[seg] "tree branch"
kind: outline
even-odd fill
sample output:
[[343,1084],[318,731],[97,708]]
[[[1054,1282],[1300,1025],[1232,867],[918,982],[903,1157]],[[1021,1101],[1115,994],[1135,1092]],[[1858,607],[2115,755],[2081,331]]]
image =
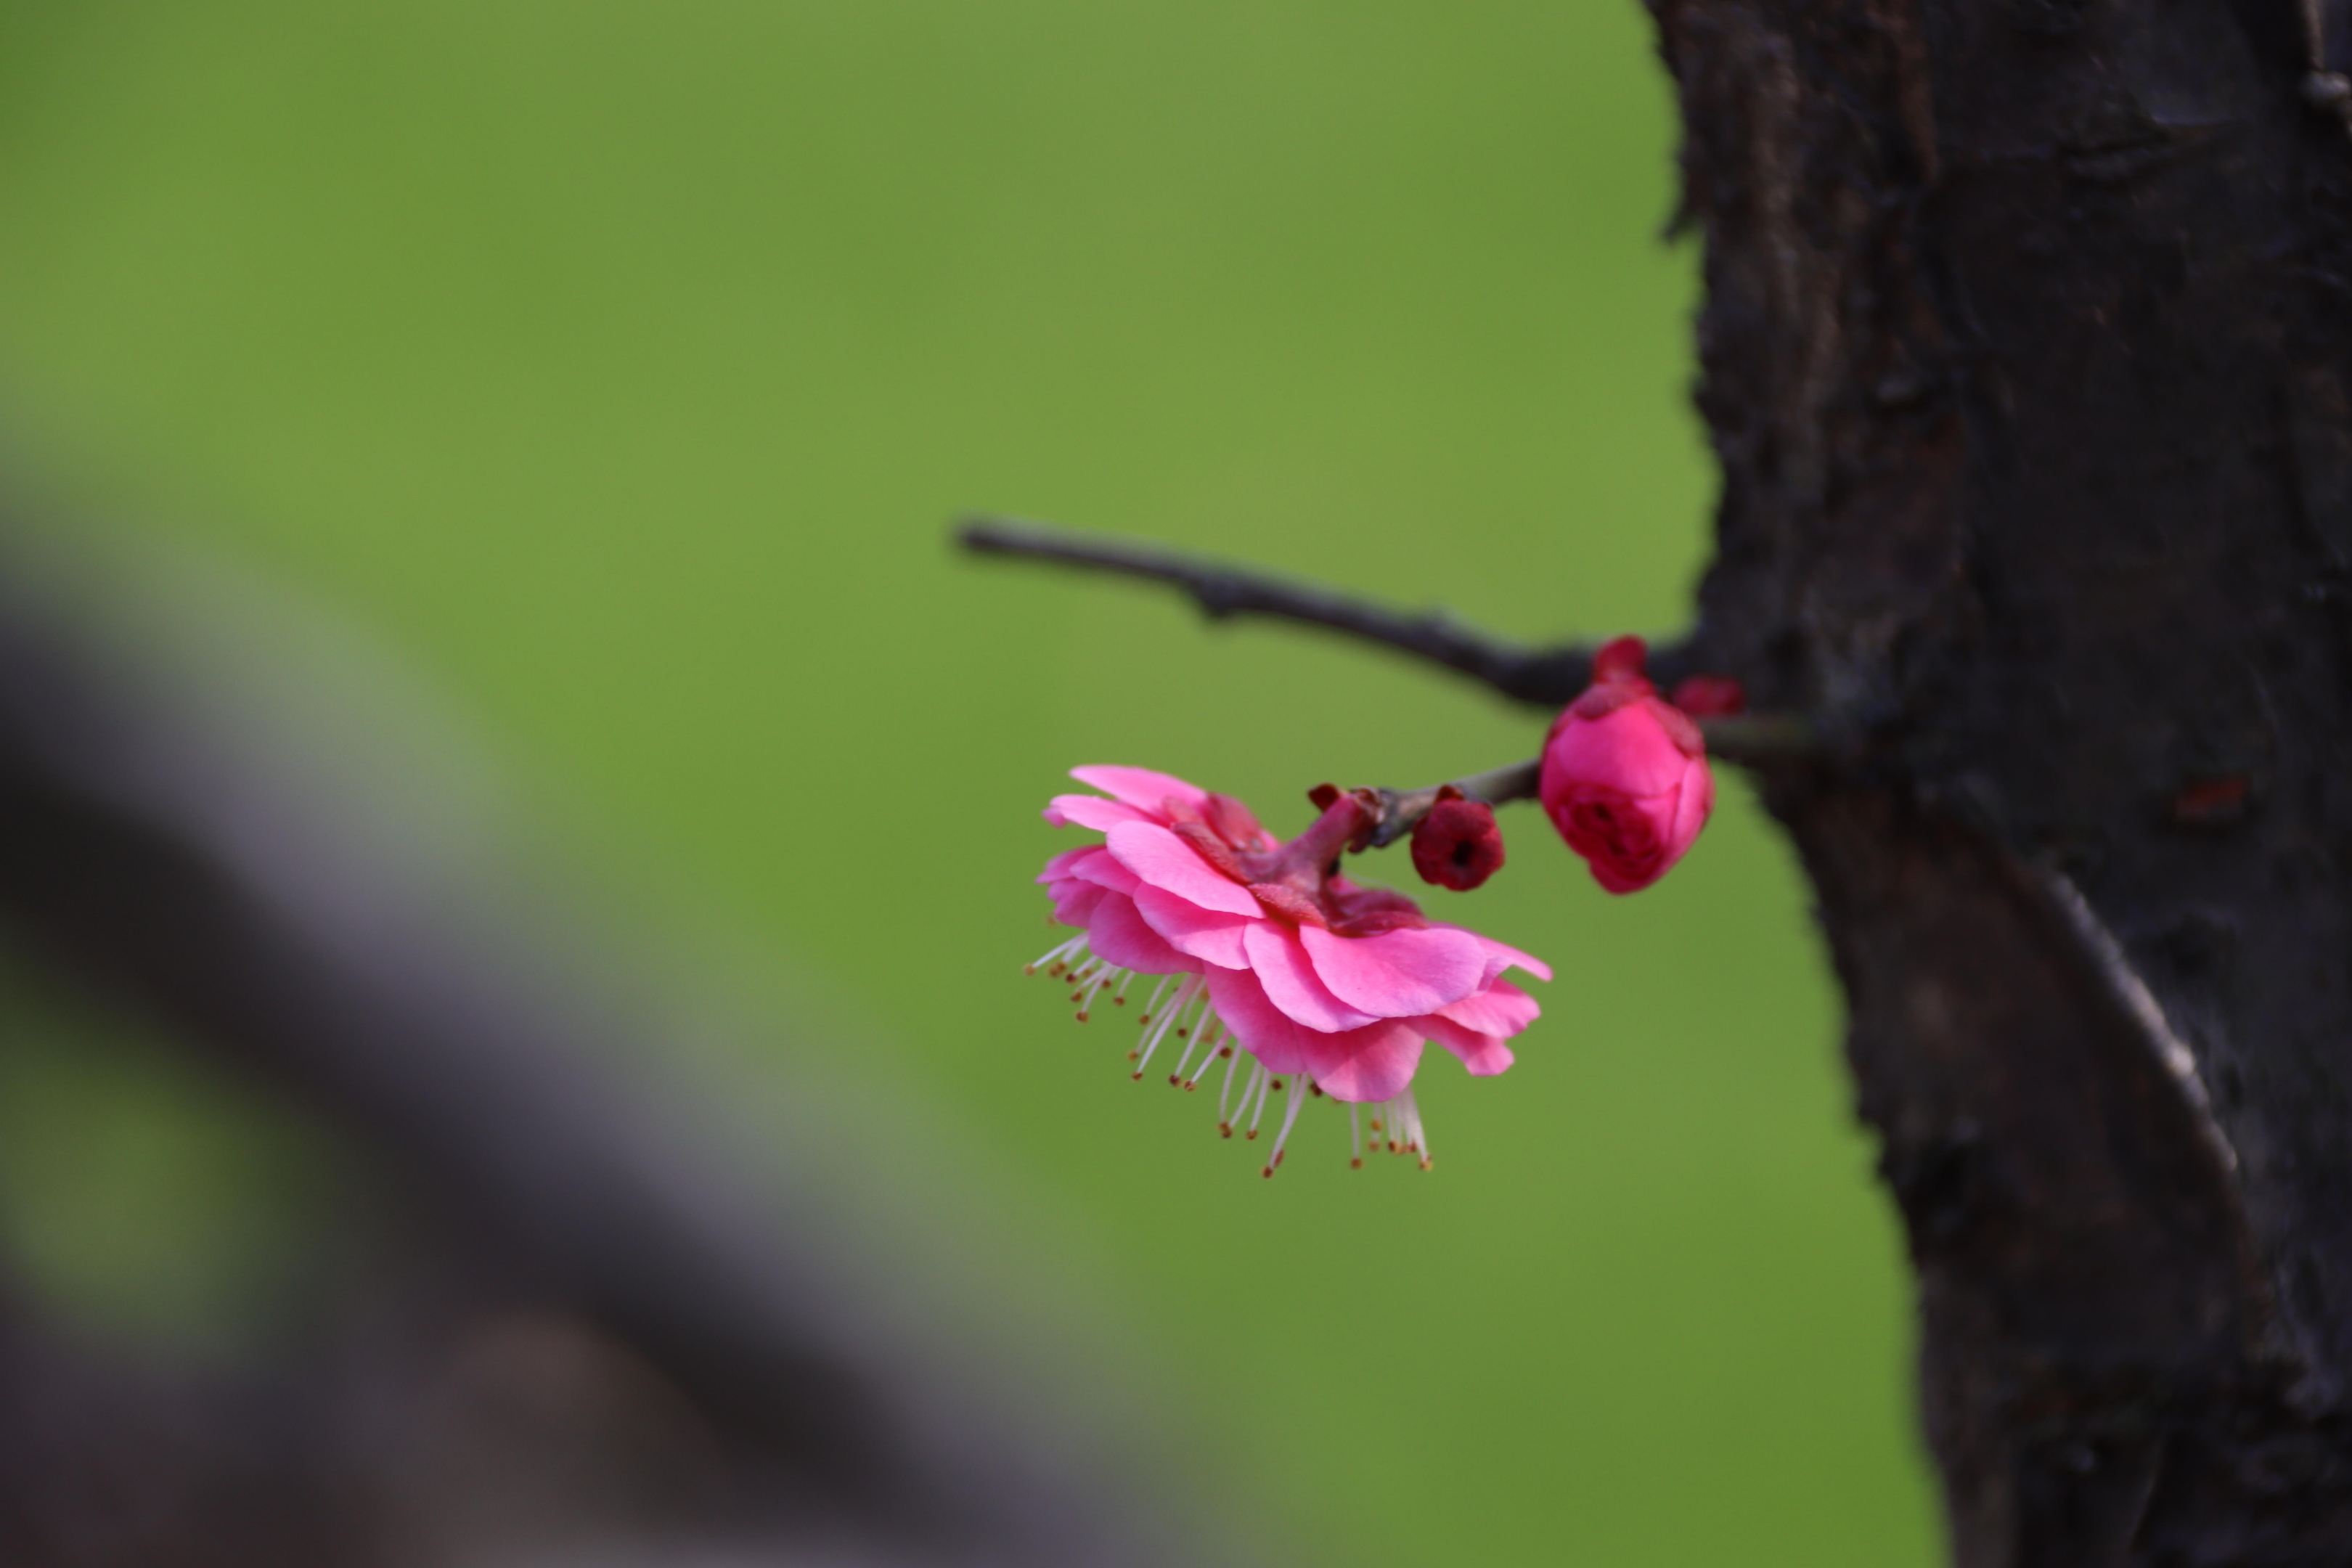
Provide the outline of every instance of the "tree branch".
[[[1467,676],[1503,695],[1535,706],[1556,709],[1577,696],[1590,681],[1591,648],[1580,646],[1529,650],[1454,621],[1439,610],[1410,614],[1321,586],[1187,555],[1150,542],[1066,530],[1009,519],[974,517],[959,525],[958,541],[973,552],[1039,560],[1170,584],[1185,591],[1213,621],[1246,615],[1314,625],[1385,646]],[[1652,655],[1664,679],[1679,679],[1686,657],[1678,644]]]
[[[1366,842],[1368,847],[1385,847],[1410,835],[1433,807],[1445,784],[1406,792],[1383,787],[1377,791],[1381,809]],[[1492,805],[1537,797],[1540,762],[1538,757],[1449,782],[1450,786],[1470,799]]]
[[[1410,615],[1325,587],[1187,555],[1154,543],[996,517],[966,519],[956,531],[959,542],[973,552],[1045,561],[1171,584],[1188,593],[1211,620],[1248,614],[1323,626],[1440,664],[1519,701],[1549,710],[1564,706],[1590,685],[1592,649],[1580,645],[1530,651],[1463,625],[1436,611]],[[1797,714],[1768,713],[1700,719],[1711,755],[1734,763],[1756,765],[1814,755],[1822,743],[1811,721]],[[1433,787],[1414,792],[1382,791],[1394,803],[1373,842],[1385,845],[1409,830],[1434,797]],[[1650,674],[1665,689],[1696,670],[1691,642],[1684,640],[1650,651]],[[1530,796],[1533,784],[1515,794],[1491,795],[1454,781],[1491,804]]]

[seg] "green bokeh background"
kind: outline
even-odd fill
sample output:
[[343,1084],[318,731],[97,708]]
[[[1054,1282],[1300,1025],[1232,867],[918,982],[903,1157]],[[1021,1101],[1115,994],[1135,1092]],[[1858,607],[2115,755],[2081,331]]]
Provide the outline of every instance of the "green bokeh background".
[[[1672,104],[1631,0],[1140,5],[923,0],[413,0],[402,5],[102,0],[0,10],[0,358],[16,434],[46,479],[122,528],[269,576],[392,647],[490,742],[530,825],[654,951],[715,931],[856,1024],[860,1074],[919,1123],[955,1127],[979,1251],[1021,1261],[1004,1286],[1096,1321],[1189,1462],[1197,1507],[1296,1563],[1904,1565],[1933,1559],[1934,1514],[1909,1413],[1906,1287],[1835,1058],[1836,1005],[1790,856],[1736,779],[1697,851],[1657,889],[1612,900],[1521,807],[1506,873],[1481,893],[1430,901],[1553,961],[1560,973],[1508,1077],[1472,1082],[1434,1051],[1421,1084],[1438,1168],[1346,1170],[1343,1123],[1310,1114],[1278,1181],[1213,1134],[1212,1106],[1126,1082],[1120,1033],[1084,1028],[1019,964],[1045,944],[1034,868],[1060,840],[1034,814],[1071,763],[1137,762],[1239,794],[1292,832],[1314,782],[1418,784],[1528,754],[1541,720],[1387,656],[1275,627],[1207,628],[1165,595],[953,557],[943,526],[972,508],[1152,535],[1456,613],[1526,640],[1676,626],[1704,556],[1711,473],[1686,398],[1695,255],[1658,238],[1672,206]],[[101,1074],[42,1114],[107,1136],[8,1140],[12,1223],[68,1297],[200,1295],[205,1198],[230,1209],[277,1165],[224,1155],[219,1119]],[[748,1104],[791,1094],[791,1056],[756,1050],[736,1066]]]

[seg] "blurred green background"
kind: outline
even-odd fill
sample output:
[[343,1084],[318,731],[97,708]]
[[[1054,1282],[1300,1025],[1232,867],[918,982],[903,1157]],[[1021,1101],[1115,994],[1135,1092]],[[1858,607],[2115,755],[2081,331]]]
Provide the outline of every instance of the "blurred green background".
[[[1310,1113],[1276,1182],[1213,1132],[1213,1106],[1126,1080],[1123,1032],[1072,1026],[1057,993],[1019,970],[1047,942],[1034,868],[1062,840],[1034,815],[1072,763],[1135,762],[1238,794],[1293,832],[1315,782],[1420,784],[1528,754],[1542,720],[1387,656],[1276,628],[1208,629],[1166,595],[952,556],[944,525],[973,508],[1152,535],[1455,612],[1526,640],[1675,627],[1705,554],[1711,471],[1686,398],[1696,255],[1657,237],[1672,207],[1672,103],[1633,4],[1199,3],[415,0],[401,6],[97,0],[0,10],[0,374],[16,437],[45,480],[122,530],[275,579],[394,649],[489,742],[530,826],[650,950],[724,946],[858,1043],[835,1069],[945,1140],[964,1221],[1047,1319],[1083,1318],[1158,1407],[1200,1510],[1294,1563],[1904,1565],[1933,1559],[1934,1510],[1912,1426],[1900,1249],[1836,1062],[1837,1008],[1790,856],[1736,780],[1699,849],[1654,891],[1612,900],[1522,807],[1496,883],[1430,903],[1550,959],[1560,971],[1508,1077],[1473,1082],[1433,1050],[1420,1084],[1438,1169],[1345,1168],[1343,1122]],[[183,1299],[280,1157],[226,1157],[236,1114],[98,1073],[40,1113],[96,1139],[0,1125],[16,1239],[83,1304]],[[783,1048],[736,1063],[752,1105],[793,1089]]]

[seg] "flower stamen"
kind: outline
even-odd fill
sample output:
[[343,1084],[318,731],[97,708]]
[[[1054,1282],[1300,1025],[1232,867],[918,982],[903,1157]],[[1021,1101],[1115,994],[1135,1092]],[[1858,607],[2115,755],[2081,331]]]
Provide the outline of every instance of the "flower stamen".
[[1204,984],[1198,975],[1187,975],[1178,989],[1168,1011],[1149,1032],[1141,1047],[1133,1078],[1139,1080],[1148,1067],[1150,1057],[1202,989]]
[[1211,1027],[1203,1031],[1202,1038],[1203,1052],[1200,1064],[1181,1085],[1187,1093],[1195,1090],[1199,1083],[1220,1056],[1230,1058],[1234,1055],[1231,1029],[1223,1019],[1211,1015]]
[[[1186,1070],[1194,1051],[1209,1046],[1214,1015],[1204,1012],[1202,1016],[1205,1020],[1187,1042],[1178,1062],[1169,1077],[1170,1087],[1182,1087],[1185,1081]],[[1213,1058],[1213,1048],[1203,1051],[1203,1063]]]
[[[1308,1096],[1294,1091],[1289,1098],[1289,1102],[1279,1131],[1276,1135],[1270,1158],[1261,1173],[1263,1176],[1270,1178],[1284,1159],[1284,1147],[1301,1109]],[[1299,1080],[1312,1088],[1311,1081],[1302,1073]]]
[[1274,1081],[1271,1075],[1261,1062],[1255,1075],[1257,1089],[1255,1106],[1251,1117],[1250,1125],[1244,1135],[1247,1140],[1254,1140],[1258,1134],[1258,1126],[1265,1107],[1266,1099]]
[[1033,976],[1042,968],[1047,968],[1049,973],[1053,973],[1051,966],[1058,966],[1060,961],[1066,955],[1085,952],[1087,946],[1088,933],[1081,931],[1049,951],[1024,967],[1024,974]]
[[1408,1088],[1400,1097],[1405,1113],[1407,1128],[1406,1151],[1418,1156],[1420,1170],[1430,1170],[1433,1163],[1424,1130],[1415,1098]]
[[1162,997],[1172,982],[1178,979],[1175,974],[1160,976],[1138,1019],[1139,1027],[1151,1024],[1153,1013],[1158,1010]]
[[1126,983],[1133,978],[1132,973],[1109,964],[1098,958],[1093,961],[1101,967],[1095,971],[1081,991],[1072,998],[1079,1005],[1078,1022],[1087,1021],[1095,1001],[1115,980],[1120,983],[1123,991]]
[[[1221,1089],[1218,1115],[1220,1135],[1229,1139],[1232,1134],[1232,1126],[1227,1111],[1234,1079],[1241,1059],[1239,1055],[1229,1049],[1223,1053],[1227,1059],[1227,1066]],[[1248,1091],[1245,1084],[1244,1091],[1244,1100],[1245,1104]],[[1253,1076],[1256,1068],[1256,1063],[1253,1060]]]

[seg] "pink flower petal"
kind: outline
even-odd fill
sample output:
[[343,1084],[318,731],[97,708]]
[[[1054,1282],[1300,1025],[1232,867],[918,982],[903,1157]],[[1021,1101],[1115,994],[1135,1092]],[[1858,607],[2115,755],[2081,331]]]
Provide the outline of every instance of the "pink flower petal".
[[1549,983],[1554,977],[1552,969],[1546,962],[1494,939],[1482,938],[1491,961],[1498,957],[1504,961],[1504,967],[1517,967],[1538,980]]
[[1276,1073],[1296,1073],[1305,1063],[1307,1043],[1314,1034],[1290,1019],[1271,1003],[1256,977],[1247,970],[1213,967],[1205,971],[1212,1005],[1242,1044],[1270,1070]]
[[1140,886],[1140,880],[1106,848],[1096,845],[1094,855],[1075,863],[1070,873],[1073,877],[1122,893],[1132,895]]
[[1528,994],[1509,983],[1498,981],[1438,1011],[1438,1016],[1482,1035],[1507,1037],[1521,1032],[1540,1015],[1540,1007]]
[[1412,1025],[1391,1020],[1339,1034],[1311,1035],[1307,1039],[1306,1067],[1315,1082],[1335,1100],[1354,1102],[1379,1101],[1392,1098],[1408,1086],[1424,1048],[1422,1032]]
[[1146,883],[1166,889],[1204,909],[1237,915],[1258,916],[1258,904],[1246,889],[1216,872],[1177,836],[1164,828],[1145,823],[1126,823],[1110,829],[1107,837],[1108,849]]
[[1180,952],[1224,968],[1245,969],[1249,967],[1243,934],[1255,921],[1206,910],[1175,895],[1145,884],[1133,896],[1142,919],[1168,943]]
[[1106,853],[1101,845],[1089,843],[1063,852],[1052,858],[1034,879],[1038,884],[1047,884],[1070,878],[1075,874],[1071,868],[1082,859],[1091,854]]
[[[1572,719],[1563,724],[1546,746],[1542,770],[1545,779],[1572,779],[1584,784],[1605,786],[1634,797],[1663,794],[1679,783],[1689,762],[1645,700],[1629,703],[1597,720]],[[1547,805],[1555,791],[1544,789]]]
[[1055,795],[1042,814],[1049,826],[1073,825],[1103,832],[1123,822],[1155,820],[1137,808],[1095,795]]
[[1206,801],[1206,792],[1183,780],[1153,770],[1117,765],[1087,765],[1069,770],[1072,777],[1150,816],[1155,820],[1165,821],[1161,802],[1172,796],[1197,809]]
[[1289,1017],[1311,1029],[1330,1033],[1357,1028],[1376,1022],[1379,1016],[1346,1005],[1323,984],[1297,932],[1263,920],[1244,928],[1244,945],[1249,963],[1271,1001]]
[[1698,837],[1711,815],[1714,795],[1711,771],[1704,761],[1694,761],[1686,770],[1674,817],[1665,834],[1673,859],[1678,861]]
[[1092,951],[1114,965],[1145,974],[1167,974],[1197,971],[1202,966],[1168,944],[1144,921],[1132,900],[1106,890],[1088,924],[1088,942]]
[[1440,928],[1394,931],[1370,937],[1346,938],[1307,926],[1299,933],[1319,977],[1340,1000],[1377,1017],[1401,1017],[1429,1013],[1463,998],[1477,988],[1485,975],[1487,956],[1482,942],[1468,932]]
[[1462,931],[1480,942],[1486,953],[1486,963],[1482,984],[1490,984],[1508,968],[1517,967],[1540,980],[1550,981],[1554,976],[1548,963],[1510,945],[1450,922],[1433,922],[1433,928]]
[[1102,900],[1111,895],[1106,890],[1093,884],[1073,880],[1057,884],[1052,891],[1055,906],[1055,918],[1061,923],[1083,928],[1088,926]]
[[1458,1058],[1472,1076],[1496,1076],[1506,1070],[1515,1063],[1515,1055],[1501,1038],[1464,1027],[1442,1016],[1433,1016],[1415,1022],[1423,1026],[1426,1034]]

